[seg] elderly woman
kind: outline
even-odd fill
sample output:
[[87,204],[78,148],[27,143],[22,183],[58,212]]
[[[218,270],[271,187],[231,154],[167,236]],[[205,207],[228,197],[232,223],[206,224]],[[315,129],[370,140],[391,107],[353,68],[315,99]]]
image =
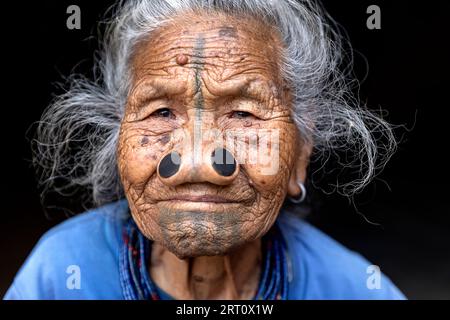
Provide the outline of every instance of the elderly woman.
[[45,190],[52,188],[64,192],[85,186],[97,208],[69,219],[43,236],[17,275],[5,298],[10,299],[399,299],[404,297],[382,273],[374,287],[367,271],[371,264],[357,254],[346,249],[300,218],[295,212],[306,195],[305,181],[310,158],[343,151],[357,155],[345,167],[359,166],[361,177],[342,186],[347,196],[362,189],[389,157],[396,145],[389,124],[355,103],[348,90],[348,72],[342,71],[342,43],[331,21],[319,7],[309,1],[279,0],[131,0],[119,5],[108,27],[101,55],[96,64],[94,82],[78,76],[70,78],[71,87],[48,108],[38,128],[34,158],[41,169]]

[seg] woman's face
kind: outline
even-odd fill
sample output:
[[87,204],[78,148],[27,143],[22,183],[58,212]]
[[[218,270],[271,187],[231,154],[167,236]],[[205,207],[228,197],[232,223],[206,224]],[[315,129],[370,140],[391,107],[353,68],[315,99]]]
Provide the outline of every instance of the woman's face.
[[[118,150],[118,165],[121,178],[133,217],[141,231],[149,238],[160,243],[180,258],[224,254],[245,243],[261,237],[273,224],[288,190],[291,173],[297,170],[299,153],[297,130],[290,116],[290,95],[280,79],[279,66],[281,44],[276,34],[267,27],[254,20],[232,18],[217,14],[209,16],[186,14],[154,32],[135,52],[132,65],[133,83],[121,128]],[[213,166],[212,152],[218,147],[225,148],[238,164],[235,169],[225,173]],[[178,157],[167,158],[160,164],[163,158],[175,151]]]

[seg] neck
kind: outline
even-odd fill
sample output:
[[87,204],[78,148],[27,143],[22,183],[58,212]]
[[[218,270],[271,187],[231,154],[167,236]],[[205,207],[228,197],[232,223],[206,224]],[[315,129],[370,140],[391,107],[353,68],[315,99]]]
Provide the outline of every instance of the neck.
[[252,299],[256,293],[258,287],[261,268],[261,240],[258,239],[243,246],[224,256],[206,256],[184,259],[180,259],[159,244],[153,243],[151,252],[150,275],[157,286],[176,299]]

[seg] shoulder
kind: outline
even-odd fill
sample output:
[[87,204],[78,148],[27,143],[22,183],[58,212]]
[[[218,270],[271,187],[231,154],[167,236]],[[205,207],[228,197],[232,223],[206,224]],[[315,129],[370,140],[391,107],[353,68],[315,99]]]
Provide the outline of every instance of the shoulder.
[[116,287],[114,280],[118,279],[118,260],[120,244],[120,227],[127,214],[127,202],[123,200],[86,212],[71,218],[51,229],[43,235],[34,248],[17,274],[11,287],[4,298],[9,299],[66,299],[93,298],[93,294],[102,294],[101,290],[90,290],[95,287],[105,288],[104,292],[106,298],[114,298],[106,291]]
[[69,250],[70,253],[75,254],[80,248],[83,252],[90,251],[95,248],[89,248],[89,250],[84,250],[81,245],[91,245],[96,244],[102,246],[109,246],[115,247],[116,234],[119,226],[123,224],[123,220],[127,218],[127,201],[121,200],[98,208],[92,209],[68,219],[60,224],[52,228],[42,236],[34,250],[35,251],[43,247],[63,247]]
[[348,249],[310,224],[290,213],[283,212],[278,219],[279,224],[287,243],[292,267],[293,278],[290,289],[293,294],[293,299],[405,299],[403,295],[391,281],[388,277],[381,273],[379,268],[368,261],[359,254]]

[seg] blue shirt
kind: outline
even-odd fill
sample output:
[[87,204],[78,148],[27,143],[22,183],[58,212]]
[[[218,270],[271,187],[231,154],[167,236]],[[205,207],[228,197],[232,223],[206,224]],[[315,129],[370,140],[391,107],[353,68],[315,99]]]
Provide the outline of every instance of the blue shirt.
[[[16,276],[4,299],[124,299],[119,279],[119,252],[122,242],[122,227],[128,216],[128,202],[121,200],[71,218],[48,231],[38,242]],[[382,274],[360,255],[347,249],[305,221],[288,212],[281,212],[278,218],[279,225],[287,244],[290,258],[290,279],[288,293],[288,299],[405,299],[403,295],[387,277]]]

